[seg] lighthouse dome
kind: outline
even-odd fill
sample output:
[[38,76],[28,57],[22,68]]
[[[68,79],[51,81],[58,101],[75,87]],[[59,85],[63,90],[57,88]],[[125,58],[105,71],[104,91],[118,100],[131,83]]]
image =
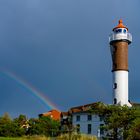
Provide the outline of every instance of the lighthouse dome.
[[122,20],[119,20],[119,24],[114,28],[113,27],[113,32],[114,33],[110,34],[109,39],[110,44],[111,44],[116,41],[127,41],[129,45],[132,41],[132,36],[129,32],[128,34],[128,29],[125,25],[124,27]]
[[123,26],[123,22],[121,18],[119,21],[119,23],[114,29],[113,27],[113,31],[120,28],[125,28],[128,32],[128,28],[124,25]]

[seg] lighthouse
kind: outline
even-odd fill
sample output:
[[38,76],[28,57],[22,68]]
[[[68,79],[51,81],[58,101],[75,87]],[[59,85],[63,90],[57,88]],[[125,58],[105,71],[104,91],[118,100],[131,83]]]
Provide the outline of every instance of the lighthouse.
[[111,34],[109,37],[110,48],[111,52],[112,60],[112,66],[113,84],[113,104],[117,104],[122,106],[125,105],[129,106],[129,107],[133,106],[129,103],[128,94],[128,75],[129,71],[128,66],[128,46],[132,41],[132,35],[128,32],[128,28],[127,27],[123,25],[123,21],[121,20],[119,20],[119,24],[114,28],[113,29]]

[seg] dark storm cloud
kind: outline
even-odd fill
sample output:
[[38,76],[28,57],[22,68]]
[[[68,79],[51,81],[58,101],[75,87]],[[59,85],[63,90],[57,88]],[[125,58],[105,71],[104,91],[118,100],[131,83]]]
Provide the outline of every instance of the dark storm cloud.
[[[137,61],[139,58],[139,38],[138,40],[139,32],[140,18],[138,14],[139,12],[139,0],[132,1],[124,0],[113,1],[91,0],[87,1],[81,0],[73,0],[69,1],[63,0],[56,1],[50,0],[5,0],[1,0],[0,5],[0,68],[12,71],[41,91],[53,101],[60,109],[65,110],[69,107],[73,106],[97,101],[101,101],[111,103],[112,99],[111,83],[112,79],[111,74],[111,59],[108,42],[108,36],[111,32],[112,28],[117,24],[119,18],[123,18],[125,23],[128,27],[133,36],[134,40],[131,48],[129,48],[130,52],[129,63],[130,61],[130,98],[134,100],[139,97],[139,90],[138,82],[140,78],[138,73],[140,68],[139,62]],[[20,99],[25,97],[27,101],[27,105],[24,104],[25,108],[22,110],[28,115],[35,115],[46,110],[36,100],[36,104],[32,106],[32,108],[37,107],[37,111],[31,114],[31,110],[25,110],[28,106],[28,103],[32,101],[32,97],[30,95],[28,99],[24,96],[25,92],[16,85],[16,83],[10,84],[11,81],[3,77],[0,77],[0,83],[6,80],[5,85],[0,87],[1,97],[2,101],[7,96],[11,96],[11,100],[8,100],[10,104],[18,104]],[[18,114],[20,113],[20,109],[22,105],[16,108]],[[17,92],[21,93],[21,96],[15,96]],[[13,112],[14,107],[8,110]],[[18,91],[13,89],[18,88]],[[3,107],[3,113],[4,111],[4,105]]]

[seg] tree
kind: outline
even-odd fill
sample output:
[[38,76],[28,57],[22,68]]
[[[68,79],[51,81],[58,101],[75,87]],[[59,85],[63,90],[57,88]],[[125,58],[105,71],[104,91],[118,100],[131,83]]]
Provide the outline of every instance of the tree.
[[0,136],[11,137],[16,137],[25,135],[26,131],[25,128],[22,127],[23,120],[21,116],[25,116],[24,115],[20,115],[19,118],[15,118],[14,120],[11,119],[8,113],[6,113],[1,117],[0,118]]
[[10,130],[12,122],[12,121],[8,113],[6,113],[1,117],[0,118],[0,136],[7,136],[5,135],[10,136],[11,134]]
[[29,120],[29,126],[30,126],[28,130],[28,134],[31,135],[41,135],[52,136],[56,136],[58,134],[60,125],[60,122],[54,120],[49,117],[43,116],[37,119],[33,119],[33,118]]
[[[121,138],[122,136],[125,139],[131,140],[130,137],[133,137],[133,129],[139,130],[138,128],[140,127],[140,123],[138,123],[140,119],[139,120],[140,114],[140,109],[138,108],[132,107],[130,108],[126,106],[108,105],[106,105],[102,103],[97,103],[92,109],[91,111],[94,113],[99,115],[99,117],[103,118],[103,120],[105,124],[103,127],[104,131],[105,131],[107,136],[111,137],[111,138],[116,140]],[[137,132],[137,135],[140,135],[139,131],[134,131]]]
[[43,129],[41,125],[41,121],[40,123],[39,119],[36,119],[32,118],[30,119],[29,120],[29,126],[30,126],[27,132],[28,135],[40,135],[44,133],[42,129]]
[[130,128],[128,132],[128,137],[126,137],[126,140],[140,140],[140,118],[136,118],[133,122],[133,123]]
[[54,136],[58,135],[60,126],[60,122],[54,120],[49,117],[45,117],[43,116],[39,118],[35,119],[36,118],[32,118],[28,120],[26,116],[21,114],[22,115],[18,115],[20,116],[14,119],[11,119],[8,113],[6,113],[1,117],[0,118],[0,136],[9,137],[17,137],[25,135],[39,135]]
[[21,136],[25,135],[28,128],[29,127],[27,117],[26,116],[21,114],[20,116],[19,114],[19,117],[14,119],[13,122],[14,127],[16,131],[15,134],[15,136]]

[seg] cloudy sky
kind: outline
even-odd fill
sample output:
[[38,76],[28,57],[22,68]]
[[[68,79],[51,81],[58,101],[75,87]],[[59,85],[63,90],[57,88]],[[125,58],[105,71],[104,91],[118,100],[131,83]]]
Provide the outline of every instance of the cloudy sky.
[[[38,114],[45,112],[51,109],[47,100],[53,104],[62,111],[66,111],[68,108],[79,105],[100,101],[107,103],[112,103],[112,84],[111,61],[111,57],[109,48],[108,35],[112,32],[112,28],[116,26],[120,18],[123,19],[124,23],[128,28],[133,37],[133,41],[129,48],[129,99],[134,102],[140,102],[140,73],[140,54],[140,26],[140,0],[105,0],[107,1],[101,0],[0,0],[0,116],[5,112],[9,112],[13,116],[17,116],[20,114],[24,114],[30,117],[37,117]],[[40,93],[47,99],[45,104],[40,98]]]

